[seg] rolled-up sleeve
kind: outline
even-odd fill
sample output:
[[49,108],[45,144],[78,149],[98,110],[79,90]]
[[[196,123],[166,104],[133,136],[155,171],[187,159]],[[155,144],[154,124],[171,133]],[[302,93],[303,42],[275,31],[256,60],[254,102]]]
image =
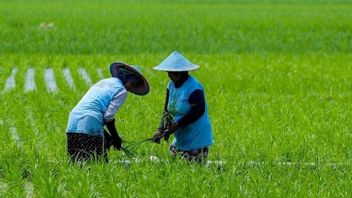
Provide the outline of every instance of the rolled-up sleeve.
[[116,113],[125,101],[127,97],[127,93],[126,89],[120,89],[115,95],[109,105],[105,113],[104,114],[104,121],[105,123],[109,122],[113,120]]

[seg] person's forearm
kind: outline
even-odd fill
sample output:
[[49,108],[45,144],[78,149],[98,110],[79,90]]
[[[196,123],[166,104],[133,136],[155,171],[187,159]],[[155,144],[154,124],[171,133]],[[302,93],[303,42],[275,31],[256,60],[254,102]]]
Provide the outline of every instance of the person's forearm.
[[110,133],[112,141],[112,143],[115,149],[120,150],[121,148],[122,141],[120,137],[119,136],[114,123],[115,120],[112,121],[104,124],[107,126],[107,127]]
[[158,131],[164,130],[165,126],[164,127],[165,123],[164,124],[165,120],[164,122],[165,117],[165,113],[167,112],[168,101],[169,97],[169,91],[167,88],[166,92],[166,96],[164,106],[164,111],[162,115],[162,117],[160,121],[158,130],[160,130]]
[[164,106],[164,112],[167,112],[167,109],[169,97],[169,91],[167,88],[166,92],[166,96]]
[[113,139],[118,139],[119,137],[119,135],[116,129],[115,124],[114,125],[115,120],[113,120],[107,123],[105,123],[107,127],[109,132]]

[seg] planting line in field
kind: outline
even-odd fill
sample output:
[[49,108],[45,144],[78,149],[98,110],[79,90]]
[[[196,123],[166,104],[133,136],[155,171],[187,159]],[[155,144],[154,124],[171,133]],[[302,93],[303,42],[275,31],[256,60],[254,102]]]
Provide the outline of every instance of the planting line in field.
[[[26,118],[29,122],[34,133],[34,137],[39,137],[39,131],[36,125],[35,118],[34,120],[32,109],[31,111],[31,107],[26,105],[25,107],[26,111]],[[24,186],[26,194],[26,198],[29,198],[34,197],[34,188],[33,183],[27,180]],[[38,144],[35,145],[37,150],[40,150],[43,142],[42,138],[39,138],[39,140]]]
[[83,79],[86,83],[87,85],[91,86],[93,84],[92,81],[87,72],[86,69],[82,68],[80,68],[79,71],[80,74]]
[[19,147],[17,148],[21,148],[23,147],[23,143],[18,133],[17,134],[17,130],[16,127],[10,127],[9,131],[11,135],[13,140],[15,141],[17,146]]
[[64,68],[63,70],[63,74],[66,81],[70,87],[70,88],[74,90],[76,88],[74,82],[70,71],[69,68]]
[[28,181],[27,180],[24,186],[26,193],[26,198],[30,198],[34,197],[33,192],[34,192],[34,188],[32,182]]
[[39,134],[39,130],[37,129],[35,119],[34,121],[32,110],[30,109],[31,108],[26,106],[25,109],[26,107],[26,117],[30,124],[32,129],[34,129],[34,135],[37,137]]
[[49,68],[45,70],[45,72],[44,77],[48,92],[53,92],[57,91],[57,86],[56,84],[54,72],[52,68]]
[[[343,166],[347,166],[350,164],[348,163],[335,163],[331,162],[325,163],[305,162],[273,162],[275,163],[267,162],[254,161],[250,161],[248,162],[238,162],[237,165],[245,164],[248,166],[262,166],[267,165],[286,166],[288,167],[293,166],[312,166],[310,167],[319,166],[325,166],[332,167]],[[227,164],[227,163],[228,162],[219,160],[215,161],[208,160],[207,162],[207,166],[209,166],[213,164],[217,166],[223,166]]]
[[33,68],[29,68],[27,71],[25,85],[25,90],[26,92],[31,91],[33,91],[35,88],[36,87],[35,83],[34,74],[35,76],[34,70]]
[[103,79],[104,77],[102,73],[102,69],[100,68],[97,69],[97,74],[99,78],[99,79]]
[[102,197],[102,196],[95,188],[96,184],[92,183],[94,184],[90,184],[90,195],[93,197]]
[[[318,164],[314,162],[278,162],[272,163],[268,162],[250,161],[248,162],[239,162],[232,165],[238,165],[257,166],[271,165],[282,166],[288,166],[286,167],[295,166],[307,166],[314,167],[318,166],[329,167],[333,167],[333,168],[341,166],[347,166],[351,164],[347,163],[335,163],[331,162],[327,163],[320,163]],[[219,168],[220,168],[224,167],[227,163],[226,161],[217,160],[211,161],[213,160],[208,160],[205,165],[207,167],[215,166]],[[120,160],[116,161],[117,163],[122,164],[128,167],[130,166],[132,162],[138,164],[145,160],[146,159],[137,158],[133,158],[130,160]],[[164,160],[159,158],[156,156],[151,156],[150,155],[149,160],[155,163],[160,163],[164,161]]]
[[[17,131],[16,127],[10,127],[9,131],[11,135],[13,140],[15,141],[18,148],[21,149],[23,148],[23,142],[17,132]],[[24,185],[24,187],[26,194],[26,198],[31,198],[35,196],[33,196],[34,188],[32,182],[31,182],[27,180]],[[5,187],[7,187],[6,185]]]
[[65,188],[66,184],[59,181],[57,189],[57,192],[59,192],[62,198],[63,197],[68,197],[68,192]]
[[0,181],[0,196],[1,194],[6,192],[8,188],[8,184],[2,181]]
[[[39,133],[39,129],[38,129],[36,120],[33,115],[33,112],[30,106],[26,105],[25,107],[26,111],[26,118],[30,124],[30,126],[34,133],[34,136],[37,137],[38,141],[35,145],[35,148],[39,151],[41,152],[46,150],[47,149],[43,150],[43,148],[46,148],[45,143],[46,141],[47,143],[46,136],[43,136],[42,133]],[[34,197],[33,194],[34,190],[33,186],[31,182],[27,181],[26,186],[25,184],[26,193],[26,197]],[[59,182],[58,191],[63,194],[67,194],[64,188],[65,188],[65,184]],[[48,156],[46,156],[48,161],[51,161]]]
[[17,68],[13,68],[11,74],[6,81],[5,87],[4,90],[5,91],[15,88],[16,84],[15,79],[15,77],[17,73]]
[[[39,130],[37,126],[37,122],[35,120],[33,116],[32,108],[27,105],[25,105],[26,113],[26,118],[30,124],[30,126],[34,133],[34,137],[40,137],[41,133],[40,135]],[[39,150],[41,149],[43,144],[43,140],[42,138],[38,138],[39,140],[38,144],[35,145],[38,151]]]

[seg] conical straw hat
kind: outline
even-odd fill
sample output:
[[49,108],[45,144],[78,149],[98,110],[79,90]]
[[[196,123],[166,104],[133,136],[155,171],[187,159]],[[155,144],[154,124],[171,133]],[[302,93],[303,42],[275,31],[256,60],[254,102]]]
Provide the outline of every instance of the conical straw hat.
[[168,71],[177,72],[188,71],[197,70],[199,67],[199,65],[194,64],[190,62],[190,61],[177,51],[174,51],[161,63],[153,68],[154,69],[160,71]]

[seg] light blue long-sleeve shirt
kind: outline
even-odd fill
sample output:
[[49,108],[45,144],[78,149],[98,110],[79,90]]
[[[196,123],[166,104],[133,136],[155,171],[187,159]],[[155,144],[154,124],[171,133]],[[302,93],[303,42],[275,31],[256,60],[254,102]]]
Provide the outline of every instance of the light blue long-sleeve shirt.
[[92,135],[97,136],[103,136],[104,132],[104,122],[108,122],[114,119],[115,114],[125,101],[127,96],[127,91],[123,85],[120,79],[116,78],[108,78],[100,81],[93,85],[74,108],[70,113],[69,119],[66,132],[69,133],[80,133]]

